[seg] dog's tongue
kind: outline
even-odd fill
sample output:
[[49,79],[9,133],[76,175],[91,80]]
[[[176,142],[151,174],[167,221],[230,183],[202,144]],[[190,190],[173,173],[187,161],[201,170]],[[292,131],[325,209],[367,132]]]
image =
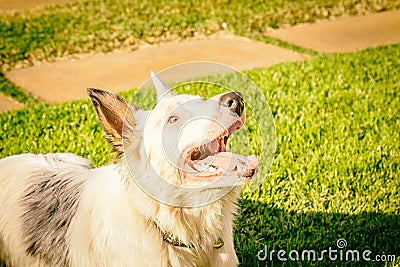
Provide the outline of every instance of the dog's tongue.
[[237,171],[242,174],[245,174],[249,172],[253,172],[259,165],[259,161],[257,157],[254,155],[249,156],[245,156],[228,152],[221,152],[214,156],[215,157],[212,163],[211,164],[218,167],[222,168],[226,171]]
[[[254,155],[249,156],[245,156],[228,152],[221,152],[213,156],[208,157],[203,160],[197,162],[200,163],[205,163],[212,166],[221,168],[220,169],[223,173],[230,172],[238,172],[242,176],[250,176],[256,170],[259,165],[259,159]],[[210,173],[206,172],[200,172],[198,176],[206,176]]]

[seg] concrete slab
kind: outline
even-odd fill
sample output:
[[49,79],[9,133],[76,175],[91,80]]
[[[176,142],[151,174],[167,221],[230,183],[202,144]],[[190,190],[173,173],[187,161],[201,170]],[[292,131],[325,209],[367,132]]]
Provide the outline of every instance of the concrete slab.
[[[306,56],[260,42],[253,41],[245,38],[231,37],[219,37],[212,39],[163,44],[158,47],[151,47],[141,48],[132,52],[115,52],[110,54],[90,56],[72,61],[62,61],[34,66],[29,68],[12,71],[4,74],[10,81],[48,103],[53,103],[73,100],[86,97],[86,88],[91,87],[107,89],[113,91],[121,91],[138,87],[149,78],[149,72],[152,70],[156,72],[177,64],[193,61],[212,61],[228,65],[240,70],[263,67],[286,61],[305,60]],[[196,70],[190,70],[191,73],[181,74],[182,78],[188,78],[203,75],[219,73],[217,69],[207,69],[200,73]]]
[[16,109],[19,109],[23,107],[23,105],[14,101],[14,100],[2,94],[0,94],[0,112],[4,112]]
[[400,10],[395,10],[374,14],[344,18],[333,21],[322,22],[313,24],[304,24],[285,29],[278,30],[268,33],[269,36],[277,38],[296,45],[313,49],[324,52],[336,52],[343,53],[350,52],[365,48],[396,43],[400,42]]
[[63,4],[74,2],[78,1],[76,0],[0,0],[0,11],[5,11],[22,9],[26,9],[38,7],[46,5]]

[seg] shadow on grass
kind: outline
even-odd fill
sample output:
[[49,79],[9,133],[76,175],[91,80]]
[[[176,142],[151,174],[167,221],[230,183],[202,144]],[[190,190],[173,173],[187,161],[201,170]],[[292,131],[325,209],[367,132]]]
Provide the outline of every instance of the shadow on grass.
[[[395,255],[397,259],[396,263],[400,263],[400,215],[395,215],[365,212],[353,215],[337,213],[309,212],[289,212],[272,207],[270,205],[245,199],[241,203],[241,212],[236,222],[235,237],[235,246],[241,266],[392,266],[393,262],[382,262],[373,261],[377,255]],[[305,253],[305,261],[301,260],[301,253],[305,250],[315,250],[317,260],[308,262],[308,255]],[[360,261],[346,261],[346,253],[350,250],[358,250]],[[333,250],[337,250],[336,254],[332,251],[332,256],[337,255],[337,260],[331,261],[326,251],[323,260],[319,261],[322,250],[329,250],[329,246]],[[290,261],[289,254],[292,249],[299,252],[299,261]],[[289,259],[285,262],[279,261],[277,255],[278,250],[286,251],[284,258]],[[346,239],[347,245],[342,249],[338,249],[337,244],[338,239]],[[262,250],[261,257],[265,256],[266,246],[268,251],[267,258],[261,262],[257,257],[257,253]],[[362,259],[362,253],[367,250],[372,252],[366,256],[372,260],[368,262]],[[275,250],[271,261],[270,256],[271,250]],[[340,261],[340,250],[343,251],[342,261]],[[349,254],[348,259],[352,259],[353,255]],[[291,255],[296,257],[295,252]]]

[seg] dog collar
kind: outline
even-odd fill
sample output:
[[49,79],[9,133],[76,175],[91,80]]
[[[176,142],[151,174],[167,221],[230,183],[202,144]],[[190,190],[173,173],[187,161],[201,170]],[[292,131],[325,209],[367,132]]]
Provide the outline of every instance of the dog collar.
[[[185,243],[180,241],[177,237],[173,237],[173,234],[171,233],[166,232],[161,229],[155,221],[153,221],[153,222],[162,235],[163,239],[163,241],[169,244],[174,246],[187,248],[191,249],[195,247],[194,246],[193,244],[185,244]],[[224,246],[224,242],[222,238],[218,238],[218,240],[214,243],[213,247],[214,249],[218,249]]]

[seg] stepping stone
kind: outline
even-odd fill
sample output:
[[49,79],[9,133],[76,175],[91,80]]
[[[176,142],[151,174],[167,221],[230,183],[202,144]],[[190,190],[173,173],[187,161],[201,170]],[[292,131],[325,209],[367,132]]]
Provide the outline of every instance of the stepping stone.
[[0,94],[0,112],[4,112],[16,109],[19,109],[23,107],[23,105],[17,102],[16,102],[12,99],[2,94]]
[[290,43],[324,52],[338,52],[343,53],[356,51],[365,48],[396,43],[400,42],[400,10],[395,10],[363,16],[358,16],[338,19],[334,21],[330,21],[311,24],[302,24],[290,28],[273,31],[268,34],[269,36],[283,40]]
[[0,0],[0,11],[14,10],[21,9],[27,9],[45,5],[64,4],[78,1],[76,0]]
[[[90,56],[75,60],[46,63],[28,68],[12,71],[4,74],[10,81],[48,103],[53,103],[73,100],[82,98],[86,98],[86,88],[92,87],[105,89],[116,92],[140,87],[150,76],[150,70],[157,72],[174,65],[194,61],[207,61],[218,62],[242,70],[268,66],[286,61],[306,60],[306,56],[281,48],[244,38],[224,36],[212,39],[163,44],[157,47],[146,47],[130,52],[116,52],[108,54]],[[221,70],[211,68],[204,70],[188,70],[192,73],[184,73],[177,78],[184,79],[206,75],[220,73]]]

